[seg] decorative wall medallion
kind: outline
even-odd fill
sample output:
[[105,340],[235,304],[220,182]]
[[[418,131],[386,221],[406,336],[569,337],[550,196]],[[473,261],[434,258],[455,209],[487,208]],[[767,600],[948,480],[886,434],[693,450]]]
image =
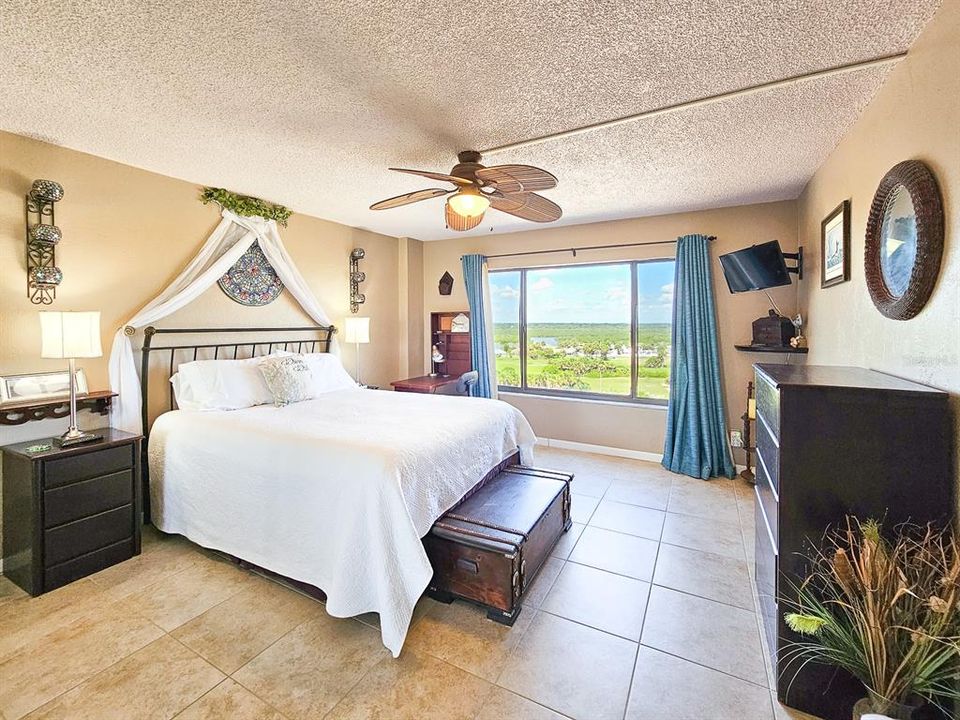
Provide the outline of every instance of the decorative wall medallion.
[[258,242],[254,242],[232,267],[218,280],[218,284],[226,295],[238,303],[248,306],[264,306],[275,300],[283,290],[284,286],[260,248]]
[[911,160],[900,163],[890,170],[882,180],[872,202],[866,228],[865,271],[868,289],[875,305],[882,314],[892,319],[907,320],[920,313],[932,293],[938,277],[943,249],[944,223],[941,195],[935,178],[927,166],[919,161]]
[[447,270],[445,271],[439,281],[439,294],[442,296],[447,296],[451,295],[454,279]]

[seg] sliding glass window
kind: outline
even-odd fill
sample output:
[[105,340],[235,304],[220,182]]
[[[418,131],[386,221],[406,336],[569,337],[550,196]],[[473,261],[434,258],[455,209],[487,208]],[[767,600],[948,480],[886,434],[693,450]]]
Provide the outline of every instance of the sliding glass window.
[[670,333],[672,306],[673,260],[649,261],[492,271],[490,277],[495,339],[496,365],[499,386],[505,390],[629,401],[666,402],[669,395]]

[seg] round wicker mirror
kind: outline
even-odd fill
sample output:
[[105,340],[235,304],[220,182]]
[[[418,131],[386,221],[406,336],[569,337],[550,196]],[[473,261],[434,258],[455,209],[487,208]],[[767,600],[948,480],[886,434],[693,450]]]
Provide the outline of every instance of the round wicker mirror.
[[935,286],[941,262],[944,235],[942,201],[936,180],[927,166],[919,161],[911,160],[897,164],[882,179],[871,205],[866,228],[865,275],[869,292],[875,305],[882,314],[893,319],[906,320],[918,314],[926,304]]

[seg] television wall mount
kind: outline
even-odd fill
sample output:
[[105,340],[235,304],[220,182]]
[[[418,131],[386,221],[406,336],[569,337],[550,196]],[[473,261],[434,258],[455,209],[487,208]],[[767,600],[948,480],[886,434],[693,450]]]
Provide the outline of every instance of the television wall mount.
[[803,280],[803,247],[799,245],[796,253],[791,253],[783,252],[782,254],[785,260],[792,260],[796,261],[796,265],[793,267],[787,267],[788,273],[792,273],[797,275],[798,280]]

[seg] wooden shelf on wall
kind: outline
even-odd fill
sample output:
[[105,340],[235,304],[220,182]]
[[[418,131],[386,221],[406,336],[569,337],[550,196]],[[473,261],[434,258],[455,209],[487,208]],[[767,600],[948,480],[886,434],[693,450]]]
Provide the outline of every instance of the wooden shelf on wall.
[[[0,405],[0,425],[18,425],[35,420],[63,418],[69,415],[69,396],[59,396],[54,398],[28,400]],[[88,409],[105,416],[109,411],[113,399],[118,394],[108,390],[103,390],[77,395],[77,410]]]
[[735,345],[735,349],[739,351],[748,352],[771,353],[786,354],[807,354],[809,349],[806,347],[797,348],[789,347],[775,347],[755,345]]

